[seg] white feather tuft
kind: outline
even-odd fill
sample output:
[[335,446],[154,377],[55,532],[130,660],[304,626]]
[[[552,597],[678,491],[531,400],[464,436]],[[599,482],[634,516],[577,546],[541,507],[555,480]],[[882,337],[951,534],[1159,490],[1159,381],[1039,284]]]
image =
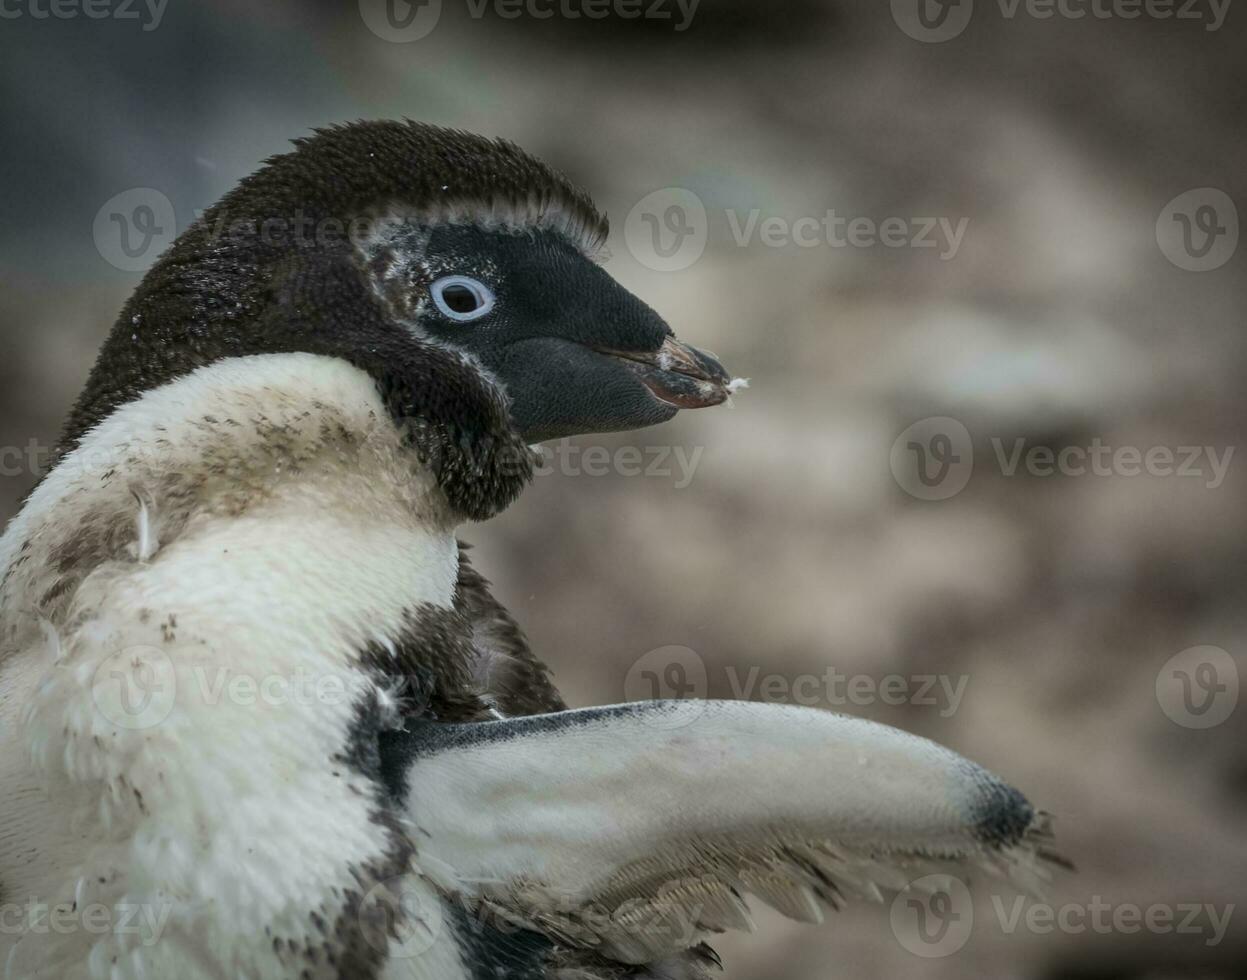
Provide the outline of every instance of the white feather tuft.
[[37,614],[39,626],[45,642],[50,659],[54,664],[63,660],[65,653],[59,631],[54,623],[40,613]]
[[727,394],[727,398],[725,404],[730,408],[734,407],[733,395],[738,391],[749,387],[750,378],[733,378],[725,387]]
[[136,526],[137,538],[132,550],[133,555],[138,562],[148,562],[159,548],[159,539],[151,511],[146,501],[136,492],[131,492],[138,505],[138,512],[136,520]]

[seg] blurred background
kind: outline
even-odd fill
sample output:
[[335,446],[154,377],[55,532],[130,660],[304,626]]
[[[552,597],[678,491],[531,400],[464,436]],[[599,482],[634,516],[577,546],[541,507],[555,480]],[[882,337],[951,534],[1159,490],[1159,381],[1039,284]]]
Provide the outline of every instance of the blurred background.
[[1238,703],[1239,675],[1247,665],[1244,299],[1247,285],[1235,206],[1247,205],[1245,12],[1225,1],[1065,0],[1061,8],[1026,0],[837,0],[634,2],[435,0],[139,2],[50,9],[44,0],[8,0],[0,20],[0,268],[0,519],[15,513],[122,302],[163,246],[264,158],[316,125],[359,118],[408,117],[508,137],[574,176],[613,217],[607,269],[661,312],[680,334],[752,380],[731,407],[686,414],[660,429],[553,445],[546,474],[500,519],[464,530],[476,557],[576,705],[664,694],[796,701],[877,719],[935,739],[1001,773],[1056,816],[1061,848],[1080,868],[1055,880],[1044,907],[984,880],[952,926],[904,903],[850,908],[816,930],[758,909],[759,934],[718,941],[729,979],[1245,977],[1247,969],[1247,811],[1247,706]]

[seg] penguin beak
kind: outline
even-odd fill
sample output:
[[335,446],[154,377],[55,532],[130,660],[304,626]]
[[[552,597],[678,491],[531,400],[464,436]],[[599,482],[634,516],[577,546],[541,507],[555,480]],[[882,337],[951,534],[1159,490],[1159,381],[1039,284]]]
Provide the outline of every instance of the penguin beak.
[[731,377],[722,365],[711,355],[668,336],[658,350],[650,352],[625,351],[594,347],[597,353],[613,358],[638,377],[659,401],[679,409],[711,407],[723,403],[729,396]]

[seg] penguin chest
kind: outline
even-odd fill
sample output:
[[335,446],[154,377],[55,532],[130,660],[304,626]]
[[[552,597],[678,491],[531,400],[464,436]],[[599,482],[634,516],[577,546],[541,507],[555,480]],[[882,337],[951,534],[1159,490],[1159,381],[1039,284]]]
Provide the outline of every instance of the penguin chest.
[[[457,545],[432,478],[409,460],[368,379],[349,366],[298,355],[227,362],[150,393],[109,418],[50,474],[0,541],[0,879],[6,900],[36,911],[19,929],[0,933],[0,958],[14,975],[86,976],[88,964],[111,963],[114,977],[195,975],[192,964],[217,961],[246,976],[322,975],[332,961],[358,965],[357,976],[379,976],[386,950],[370,943],[355,906],[362,882],[387,882],[411,870],[411,849],[381,813],[384,797],[370,748],[387,718],[391,664],[430,612],[452,608],[458,564]],[[132,906],[158,910],[150,936],[83,928],[47,929],[50,907],[121,917]],[[427,975],[456,977],[449,965]]]

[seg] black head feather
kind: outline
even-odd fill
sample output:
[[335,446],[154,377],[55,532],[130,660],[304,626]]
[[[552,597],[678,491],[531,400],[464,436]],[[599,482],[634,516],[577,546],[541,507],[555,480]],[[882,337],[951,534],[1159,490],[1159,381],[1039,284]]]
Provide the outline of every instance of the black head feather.
[[[661,374],[687,398],[690,376],[660,372],[636,362],[675,342],[655,312],[617,285],[590,257],[608,233],[606,219],[569,180],[509,142],[412,122],[361,122],[318,130],[244,180],[184,233],[149,271],[123,310],[68,421],[59,451],[72,449],[90,427],[142,393],[223,358],[253,354],[307,352],[341,358],[370,373],[393,415],[432,467],[451,505],[468,519],[486,519],[512,501],[532,473],[528,442],[554,435],[637,427],[668,419],[677,407],[656,395]],[[428,270],[476,271],[497,270],[499,292],[508,302],[472,328],[440,321],[428,303]],[[378,282],[378,264],[403,272],[398,282]],[[692,368],[694,377],[717,377],[704,357]],[[599,350],[632,352],[623,363]]]
[[409,336],[396,336],[350,260],[353,231],[391,206],[433,213],[465,203],[552,217],[563,232],[589,245],[605,238],[608,224],[586,195],[563,176],[509,142],[412,122],[380,121],[333,126],[295,142],[295,150],[269,159],[186,231],[148,273],[122,311],[67,422],[59,451],[70,450],[93,425],[141,393],[222,358],[244,354],[307,351],[344,357],[376,376],[395,415],[418,433],[420,448],[433,457],[451,502],[470,518],[487,517],[515,497],[529,473],[528,451],[510,425],[501,394],[430,345],[418,350]]

